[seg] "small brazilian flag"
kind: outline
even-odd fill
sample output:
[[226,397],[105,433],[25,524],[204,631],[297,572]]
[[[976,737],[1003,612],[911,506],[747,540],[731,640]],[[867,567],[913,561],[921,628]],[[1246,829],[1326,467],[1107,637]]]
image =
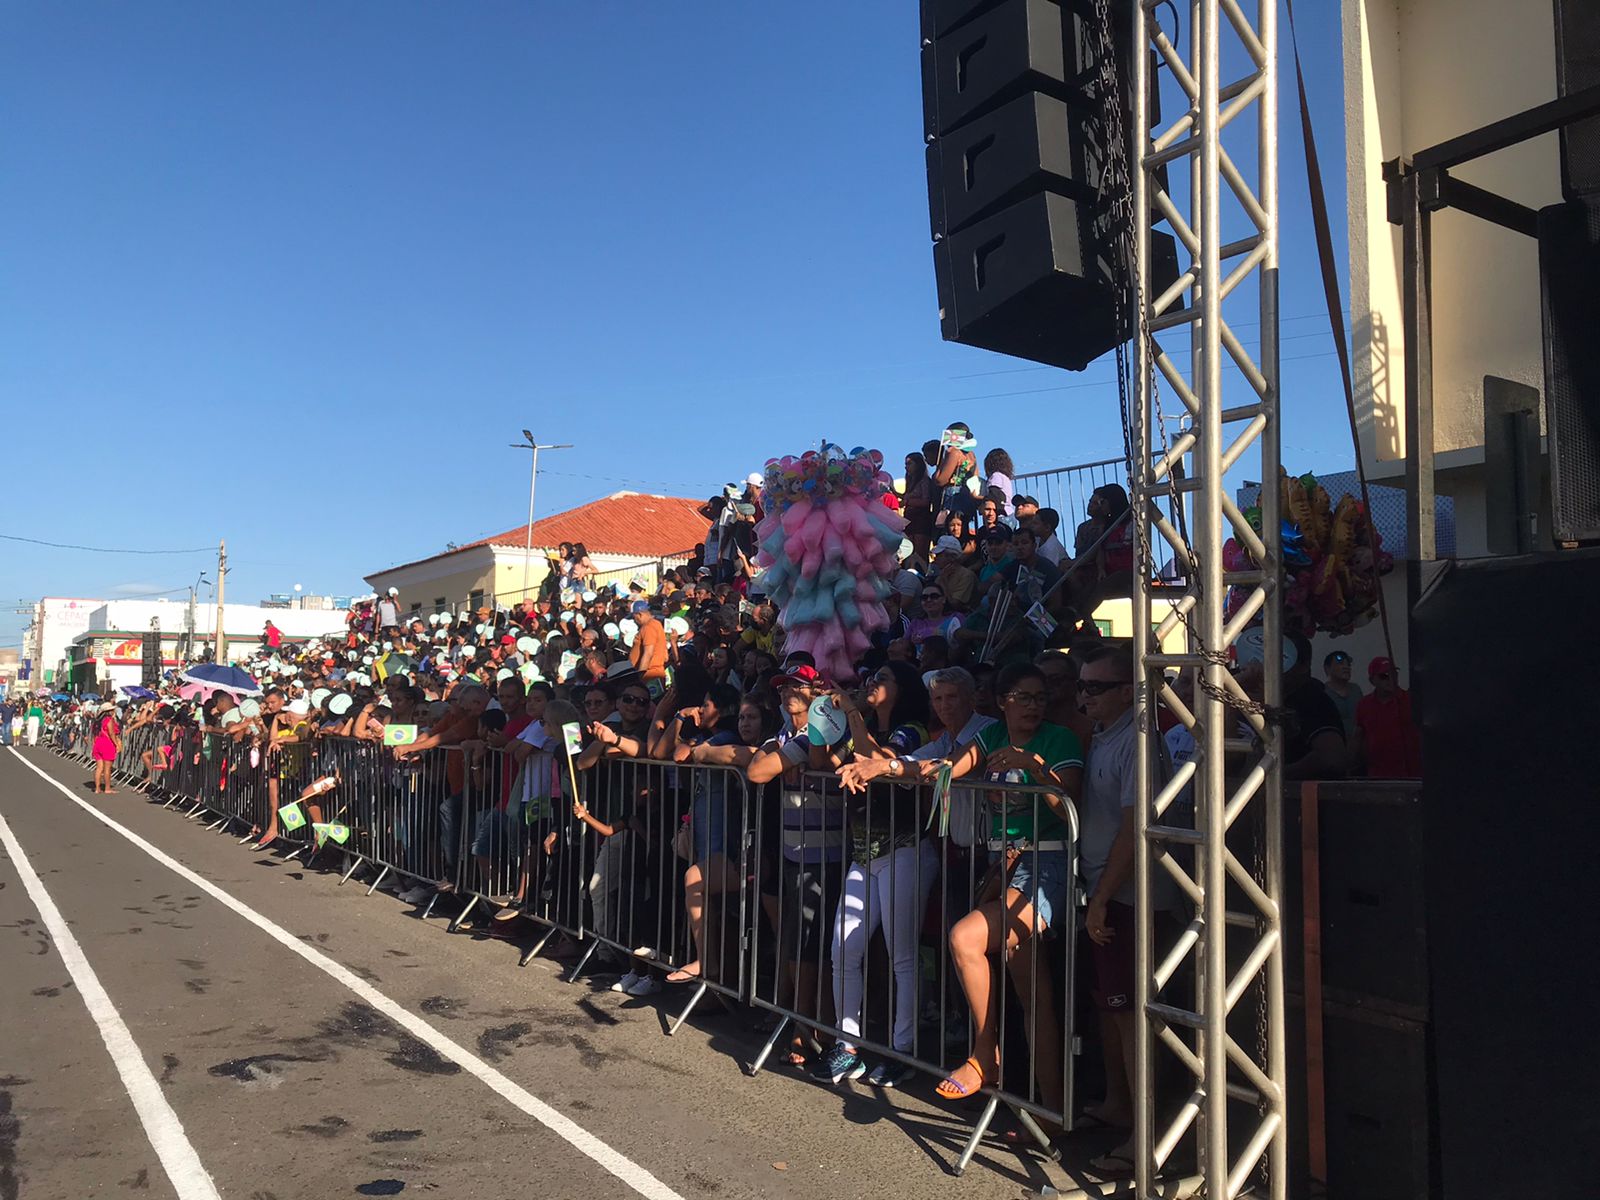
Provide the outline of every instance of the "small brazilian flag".
[[298,830],[306,824],[306,819],[298,803],[292,801],[278,809],[280,818],[285,829],[292,831]]
[[329,840],[342,844],[346,843],[350,835],[348,826],[338,823],[314,823],[313,828],[319,846]]

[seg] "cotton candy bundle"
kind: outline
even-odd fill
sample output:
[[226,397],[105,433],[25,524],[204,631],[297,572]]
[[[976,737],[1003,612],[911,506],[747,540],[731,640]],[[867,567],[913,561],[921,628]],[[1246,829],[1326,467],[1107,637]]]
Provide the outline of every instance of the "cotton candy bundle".
[[820,672],[835,680],[850,678],[855,663],[868,648],[871,635],[889,627],[883,602],[889,592],[906,521],[880,502],[893,481],[883,469],[881,452],[859,448],[849,451],[825,442],[821,449],[767,462],[765,473],[767,515],[758,527],[760,586],[779,608],[788,650],[810,651]]

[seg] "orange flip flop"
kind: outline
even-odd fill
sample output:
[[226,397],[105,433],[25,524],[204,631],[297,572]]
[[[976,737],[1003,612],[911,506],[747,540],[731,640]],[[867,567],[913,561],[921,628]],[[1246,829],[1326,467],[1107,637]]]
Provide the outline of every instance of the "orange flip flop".
[[981,1065],[973,1058],[969,1058],[964,1065],[971,1066],[979,1077],[979,1088],[970,1090],[955,1080],[953,1076],[949,1076],[939,1083],[935,1090],[939,1097],[946,1100],[957,1100],[969,1097],[982,1087],[985,1082]]

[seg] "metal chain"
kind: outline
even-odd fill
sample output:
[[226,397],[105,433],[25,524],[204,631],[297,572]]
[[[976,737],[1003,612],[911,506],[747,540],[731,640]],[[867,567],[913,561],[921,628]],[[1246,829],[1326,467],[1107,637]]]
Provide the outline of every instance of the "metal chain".
[[[1142,279],[1138,270],[1136,229],[1129,164],[1129,148],[1123,126],[1121,96],[1109,0],[1094,0],[1094,18],[1099,34],[1099,109],[1104,131],[1106,161],[1102,175],[1102,194],[1110,196],[1109,227],[1116,277],[1112,297],[1115,327],[1120,332],[1125,326],[1125,296],[1130,280],[1137,314],[1135,336],[1144,347],[1155,345],[1147,320]],[[1149,463],[1134,461],[1132,419],[1147,420],[1147,412],[1132,413],[1139,406],[1137,389],[1130,387],[1129,343],[1119,340],[1115,350],[1121,424],[1130,496],[1138,503],[1146,496],[1145,477]],[[1195,686],[1230,709],[1259,715],[1273,723],[1282,724],[1284,712],[1271,710],[1261,701],[1239,697],[1210,683],[1201,671],[1195,671]],[[1232,665],[1226,650],[1207,647],[1188,610],[1177,613],[1187,633],[1191,652],[1225,669]],[[1154,555],[1144,522],[1134,520],[1136,568],[1148,579],[1155,573]],[[1153,371],[1149,378],[1149,390],[1162,456],[1170,454],[1166,417],[1161,405],[1160,390]],[[1198,595],[1203,588],[1202,560],[1178,520],[1179,537],[1190,564],[1189,580]],[[1183,502],[1169,470],[1162,491],[1170,509],[1177,510]]]

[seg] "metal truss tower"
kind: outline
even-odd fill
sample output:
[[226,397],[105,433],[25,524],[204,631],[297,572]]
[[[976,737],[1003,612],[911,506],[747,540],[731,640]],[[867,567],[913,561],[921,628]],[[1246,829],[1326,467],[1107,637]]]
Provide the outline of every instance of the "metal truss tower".
[[[1287,1175],[1282,927],[1281,733],[1265,716],[1281,705],[1278,328],[1277,0],[1134,0],[1132,188],[1136,220],[1139,319],[1129,417],[1137,541],[1144,564],[1134,596],[1134,629],[1148,630],[1159,616],[1158,636],[1141,648],[1139,795],[1135,876],[1138,897],[1136,1063],[1136,1190],[1140,1198],[1180,1191],[1220,1200],[1251,1192],[1283,1200]],[[1174,946],[1157,945],[1151,890],[1162,876],[1175,880],[1194,913]],[[1259,622],[1265,659],[1261,694],[1248,697],[1229,669],[1229,652],[1246,629]],[[1154,709],[1163,698],[1194,735],[1193,759],[1168,772]],[[1177,284],[1152,295],[1151,229],[1164,224],[1178,237],[1181,272]],[[1170,550],[1183,583],[1170,610],[1155,611],[1150,558],[1157,545]],[[1262,482],[1260,530],[1248,524],[1224,482],[1231,470]],[[1153,1103],[1163,1058],[1181,1063],[1186,1088],[1176,1109]],[[1165,105],[1168,121],[1157,120],[1150,104],[1152,56],[1186,103]],[[1224,543],[1231,535],[1260,568],[1225,569]],[[1171,1157],[1192,1130],[1197,1154],[1193,1169],[1174,1170]],[[1173,7],[1187,18],[1176,46],[1156,18]],[[1189,511],[1188,538],[1152,501]],[[1228,322],[1260,329],[1254,358]],[[1170,685],[1174,670],[1193,680],[1192,700],[1181,699]],[[1194,821],[1182,820],[1177,799],[1192,787]],[[1161,644],[1181,629],[1183,648],[1168,654]]]

